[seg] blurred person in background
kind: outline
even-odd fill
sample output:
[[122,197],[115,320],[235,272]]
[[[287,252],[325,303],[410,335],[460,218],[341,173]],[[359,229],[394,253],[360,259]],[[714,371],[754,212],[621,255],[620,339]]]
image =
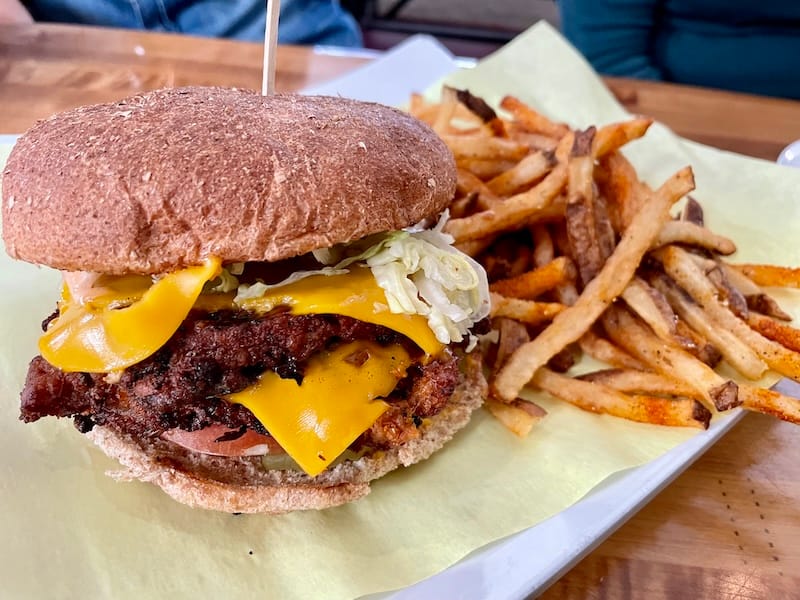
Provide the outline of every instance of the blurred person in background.
[[756,94],[800,99],[800,0],[558,0],[564,34],[601,74],[666,81],[725,89]]
[[[212,37],[220,37],[256,41],[263,40],[266,14],[266,0],[0,0],[0,23],[23,23],[35,21],[70,23],[172,32]],[[328,45],[357,47],[362,45],[361,33],[353,16],[341,7],[338,0],[282,0],[279,29],[279,42],[286,44]]]

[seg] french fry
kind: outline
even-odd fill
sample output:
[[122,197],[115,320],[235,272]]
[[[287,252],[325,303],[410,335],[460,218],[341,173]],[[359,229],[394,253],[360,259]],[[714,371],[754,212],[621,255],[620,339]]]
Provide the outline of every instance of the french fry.
[[599,129],[593,141],[591,153],[594,158],[599,158],[622,147],[631,141],[642,137],[654,121],[650,118],[637,117],[629,121],[607,125]]
[[457,100],[471,112],[481,119],[484,123],[489,123],[497,119],[497,113],[481,98],[472,94],[468,90],[456,89],[455,92]]
[[702,227],[704,226],[704,212],[701,205],[693,197],[689,196],[681,212],[681,220]]
[[554,152],[559,142],[559,138],[550,137],[542,134],[528,132],[523,129],[517,124],[513,122],[504,122],[506,126],[506,131],[508,136],[526,145],[534,151],[538,150],[545,152]]
[[514,277],[520,275],[529,270],[531,263],[531,257],[529,252],[520,250],[516,241],[508,236],[503,236],[490,246],[490,251],[486,253],[483,265],[487,273],[490,282],[506,277]]
[[481,158],[467,157],[457,157],[456,164],[459,169],[469,172],[482,180],[489,180],[512,168],[516,163],[516,161],[509,159]]
[[478,200],[479,195],[477,191],[471,191],[470,193],[450,203],[449,208],[451,218],[457,218],[462,217],[473,212]]
[[597,360],[607,364],[613,367],[638,370],[643,371],[647,369],[646,365],[606,339],[601,337],[591,330],[588,330],[578,341],[579,347],[586,354]]
[[552,289],[567,282],[575,281],[576,273],[575,266],[568,257],[561,256],[544,265],[514,277],[493,282],[490,286],[490,290],[504,296],[531,300]]
[[718,348],[712,343],[698,332],[694,330],[683,320],[679,318],[676,322],[676,334],[675,339],[679,346],[706,364],[713,368],[717,366],[723,357]]
[[695,388],[681,381],[661,374],[633,369],[622,369],[618,368],[591,372],[580,376],[579,379],[602,384],[622,392],[629,393],[662,396],[681,396],[701,400],[702,396]]
[[600,253],[604,261],[612,254],[616,244],[616,233],[612,223],[607,201],[602,195],[595,195],[594,200],[595,223],[597,234],[597,238],[600,249]]
[[556,165],[555,155],[551,152],[543,152],[539,151],[527,156],[511,168],[493,178],[487,183],[487,187],[497,196],[509,196],[535,183],[547,174]]
[[534,403],[522,400],[516,400],[510,403],[499,402],[490,398],[486,400],[484,405],[490,412],[494,416],[508,429],[519,437],[524,437],[528,435],[535,424],[547,415],[546,411]]
[[523,158],[528,152],[528,147],[515,141],[503,138],[491,137],[483,134],[459,135],[448,134],[440,136],[453,153],[457,161],[461,159],[508,160],[517,161]]
[[634,277],[625,289],[621,296],[632,310],[649,325],[656,335],[663,340],[669,342],[674,341],[676,332],[675,315],[665,298],[640,278]]
[[512,114],[516,123],[527,131],[533,133],[540,133],[553,138],[561,138],[569,132],[569,128],[564,124],[554,122],[513,96],[505,96],[500,103],[500,107]]
[[724,261],[717,259],[716,263],[723,271],[728,281],[738,290],[744,295],[748,309],[785,321],[791,321],[792,317],[783,310],[775,299],[768,295],[757,285],[745,275]]
[[736,316],[717,299],[716,289],[703,272],[690,257],[686,251],[674,246],[658,249],[654,254],[662,263],[667,273],[697,301],[720,326],[726,328],[748,345],[772,369],[795,380],[800,380],[800,355],[766,338],[749,327],[746,323]]
[[[639,421],[681,426],[707,427],[711,411],[740,406],[800,423],[800,402],[776,392],[731,380],[712,369],[722,357],[744,378],[759,379],[768,367],[794,378],[800,377],[800,330],[789,325],[791,318],[761,286],[800,287],[800,269],[753,264],[733,265],[722,259],[736,252],[734,241],[705,227],[702,206],[688,196],[676,220],[669,217],[670,208],[694,187],[690,168],[678,172],[656,191],[643,182],[619,148],[645,134],[653,120],[638,118],[581,132],[555,122],[513,96],[504,97],[500,106],[511,118],[501,117],[482,99],[465,90],[447,88],[439,103],[427,103],[420,95],[411,96],[411,112],[432,125],[454,153],[458,170],[457,191],[446,227],[459,248],[482,261],[489,275],[493,306],[490,314],[497,337],[492,348],[490,412],[517,435],[525,435],[546,413],[517,395],[527,382],[585,409]],[[573,365],[577,348],[586,355],[614,367],[574,378],[564,374]]]
[[[534,265],[541,266],[552,260],[555,255],[555,244],[553,238],[546,224],[537,224],[532,229],[534,247],[532,256]],[[570,306],[576,302],[578,297],[578,293],[574,281],[566,281],[555,287],[554,292],[556,298],[560,303]],[[567,246],[565,231],[563,245]]]
[[567,202],[565,215],[566,221],[566,231],[572,255],[576,260],[581,279],[584,285],[596,276],[602,267],[605,258],[602,254],[595,217],[594,186],[593,179],[594,161],[590,153],[595,131],[594,127],[576,133],[568,168],[568,181]]
[[409,101],[408,112],[418,119],[426,123],[432,127],[439,113],[439,105],[427,102],[421,94],[417,93],[412,93]]
[[689,221],[669,221],[663,226],[653,248],[675,243],[707,249],[723,255],[733,254],[736,250],[735,244],[729,239],[714,233],[702,226]]
[[550,321],[566,308],[562,304],[556,303],[535,302],[527,300],[522,300],[514,298],[508,298],[499,294],[491,293],[491,299],[492,305],[490,313],[492,317],[506,317],[511,318],[529,325],[536,325]]
[[792,268],[773,265],[757,264],[731,264],[730,266],[738,271],[747,277],[757,285],[769,287],[779,287],[800,288],[800,268]]
[[782,309],[775,299],[764,293],[758,293],[745,296],[748,309],[783,321],[791,321],[792,317]]
[[495,240],[495,236],[490,236],[490,237],[467,241],[454,244],[455,247],[462,252],[472,257],[476,257],[490,247]]
[[[511,431],[521,437],[526,436],[535,424],[539,422],[547,414],[545,410],[533,403],[522,402],[519,398],[510,404],[498,402],[489,397],[484,404],[492,415]],[[515,320],[503,317],[497,317],[492,320],[494,329],[498,331],[498,341],[496,345],[495,369],[499,368],[516,349],[530,339],[526,326]]]
[[757,332],[763,336],[780,344],[790,350],[800,353],[800,330],[775,320],[767,316],[753,312],[748,314],[747,323]]
[[709,425],[711,414],[704,406],[695,400],[687,398],[675,399],[642,395],[628,395],[615,389],[599,383],[575,379],[552,371],[546,368],[540,368],[534,376],[533,383],[545,391],[584,410],[597,413],[604,413],[634,421],[669,426],[691,426],[705,429]]
[[498,369],[518,347],[530,340],[526,326],[520,322],[510,318],[502,317],[497,317],[492,320],[493,328],[498,331],[498,342],[496,348],[496,355],[495,364]]
[[448,86],[442,86],[441,99],[436,116],[432,123],[432,127],[440,136],[448,133],[450,129],[450,124],[455,114],[458,103],[455,89]]
[[560,312],[553,321],[536,339],[521,347],[502,368],[493,381],[493,390],[498,397],[507,401],[513,400],[535,372],[563,347],[579,339],[600,316],[617,296],[621,294],[632,278],[647,249],[651,246],[662,225],[669,217],[669,210],[674,203],[694,188],[694,179],[690,168],[685,168],[670,178],[638,212],[624,233],[618,245],[597,276],[589,282],[575,304]]
[[728,307],[729,310],[742,319],[746,319],[749,310],[747,301],[740,291],[730,284],[722,269],[715,263],[715,267],[705,273],[707,277],[717,290],[719,300]]
[[662,341],[624,308],[613,306],[603,315],[602,322],[610,338],[617,344],[658,372],[666,376],[679,378],[685,383],[695,388],[702,396],[706,407],[724,411],[740,404],[737,384],[731,380],[726,380],[707,365],[676,346]]
[[695,330],[712,342],[735,369],[749,379],[759,379],[768,367],[751,348],[727,329],[719,326],[692,300],[670,279],[665,275],[652,277],[651,283],[666,296],[671,305],[678,315]]
[[752,411],[771,415],[789,422],[800,424],[800,402],[796,399],[782,394],[774,390],[762,389],[749,386],[741,386],[740,395],[743,401],[742,407]]
[[[740,292],[746,296],[751,295],[762,294],[761,288],[745,275],[741,272],[722,260],[718,259],[715,262],[722,268],[727,278]],[[699,257],[692,255],[693,260],[699,261]]]
[[605,172],[606,176],[600,186],[602,195],[609,199],[608,205],[610,217],[616,231],[622,233],[651,193],[649,189],[639,180],[634,168],[628,160],[619,152],[610,152],[602,157],[600,161],[600,170]]
[[652,287],[648,283],[637,277],[631,282],[621,296],[636,315],[637,314],[653,331],[659,338],[668,343],[673,343],[685,350],[706,364],[712,367],[718,363],[722,356],[717,348],[704,337],[690,328],[684,321],[680,320],[662,292]]
[[[559,160],[559,164],[538,184],[530,190],[511,197],[491,210],[481,212],[465,218],[450,220],[445,227],[445,231],[450,234],[459,242],[482,238],[502,231],[515,229],[524,226],[533,215],[543,212],[552,205],[554,199],[562,190],[566,182],[566,166],[564,160]],[[572,137],[569,133],[558,146],[565,154],[571,146]]]
[[478,196],[477,205],[481,210],[488,210],[502,201],[477,175],[465,169],[457,169],[457,183],[456,190],[458,194],[465,195],[476,191]]
[[542,267],[555,259],[555,250],[552,238],[545,224],[536,224],[531,229],[534,247],[532,252],[533,264],[538,267]]

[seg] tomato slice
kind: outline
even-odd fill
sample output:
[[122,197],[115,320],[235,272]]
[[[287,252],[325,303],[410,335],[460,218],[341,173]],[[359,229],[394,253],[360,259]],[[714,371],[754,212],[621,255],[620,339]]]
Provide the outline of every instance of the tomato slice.
[[242,435],[234,439],[226,441],[218,441],[223,435],[237,433],[239,431],[223,425],[211,425],[202,429],[191,432],[175,428],[162,433],[162,438],[195,452],[212,455],[233,457],[246,456],[262,456],[268,454],[285,454],[284,450],[272,437],[260,434],[249,429]]

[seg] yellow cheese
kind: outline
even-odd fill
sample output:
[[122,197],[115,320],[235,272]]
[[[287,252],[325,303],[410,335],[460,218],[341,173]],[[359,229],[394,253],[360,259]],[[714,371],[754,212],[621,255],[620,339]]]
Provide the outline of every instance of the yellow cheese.
[[[383,326],[403,334],[416,343],[429,358],[440,354],[444,346],[434,336],[424,316],[396,314],[389,311],[384,293],[368,268],[352,267],[349,273],[334,275],[313,275],[287,285],[268,289],[264,295],[233,305],[233,294],[201,294],[204,284],[217,275],[221,261],[210,258],[205,265],[166,275],[146,289],[140,279],[108,279],[103,285],[103,293],[79,303],[65,288],[58,318],[52,322],[38,344],[44,358],[64,371],[109,372],[125,369],[155,353],[172,336],[193,306],[206,310],[243,309],[263,315],[279,306],[286,306],[295,314],[338,314]],[[359,341],[317,354],[308,362],[302,384],[266,371],[255,385],[226,398],[246,406],[294,460],[311,476],[320,473],[384,412],[388,406],[378,398],[389,395],[412,361],[406,350],[399,346],[383,347],[373,342]],[[353,358],[366,351],[368,358],[361,364]],[[131,303],[123,309],[111,307]]]
[[59,316],[50,325],[39,341],[40,352],[47,361],[64,371],[100,373],[122,370],[147,358],[164,345],[179,327],[199,296],[205,283],[215,277],[219,271],[221,262],[216,258],[208,258],[202,266],[192,267],[166,275],[149,287],[139,299],[126,308],[113,310],[88,304],[84,306],[71,300],[68,293],[64,294]]
[[227,400],[247,407],[291,457],[311,476],[319,474],[334,460],[387,409],[387,404],[377,398],[389,395],[412,361],[407,352],[400,346],[383,347],[375,343],[359,341],[340,346],[333,351],[319,353],[308,362],[301,385],[292,379],[283,379],[271,371],[265,372],[255,384],[240,392],[226,396]]
[[290,306],[292,314],[337,314],[351,317],[362,321],[384,326],[400,333],[412,340],[429,356],[436,356],[445,346],[437,340],[425,317],[418,315],[397,314],[390,312],[383,289],[377,284],[370,269],[365,267],[351,266],[349,273],[334,275],[313,275],[289,284],[267,290],[265,294],[257,298],[243,300],[240,304],[243,309],[263,314],[280,305]]

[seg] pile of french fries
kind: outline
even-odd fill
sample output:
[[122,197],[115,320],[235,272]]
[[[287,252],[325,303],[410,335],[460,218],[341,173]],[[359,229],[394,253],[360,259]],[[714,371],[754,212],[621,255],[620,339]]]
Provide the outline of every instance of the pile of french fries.
[[[734,242],[705,228],[702,206],[688,195],[695,188],[691,167],[683,168],[654,190],[641,180],[620,149],[646,132],[652,120],[643,118],[581,131],[553,121],[514,97],[504,97],[499,106],[509,116],[501,117],[484,101],[466,91],[444,87],[440,103],[427,102],[420,96],[412,96],[409,112],[431,125],[452,150],[458,167],[457,192],[446,229],[455,239],[458,247],[479,260],[488,271],[492,301],[491,321],[498,338],[489,353],[491,397],[486,406],[506,427],[523,436],[547,413],[519,395],[527,384],[586,410],[653,424],[707,428],[713,413],[739,406],[800,424],[800,400],[741,381],[758,381],[768,369],[800,381],[800,331],[764,287],[800,287],[800,269],[761,265],[732,264],[727,258],[737,250]],[[610,367],[573,377],[570,370],[583,353]],[[738,383],[715,368],[723,360],[740,374]]]

